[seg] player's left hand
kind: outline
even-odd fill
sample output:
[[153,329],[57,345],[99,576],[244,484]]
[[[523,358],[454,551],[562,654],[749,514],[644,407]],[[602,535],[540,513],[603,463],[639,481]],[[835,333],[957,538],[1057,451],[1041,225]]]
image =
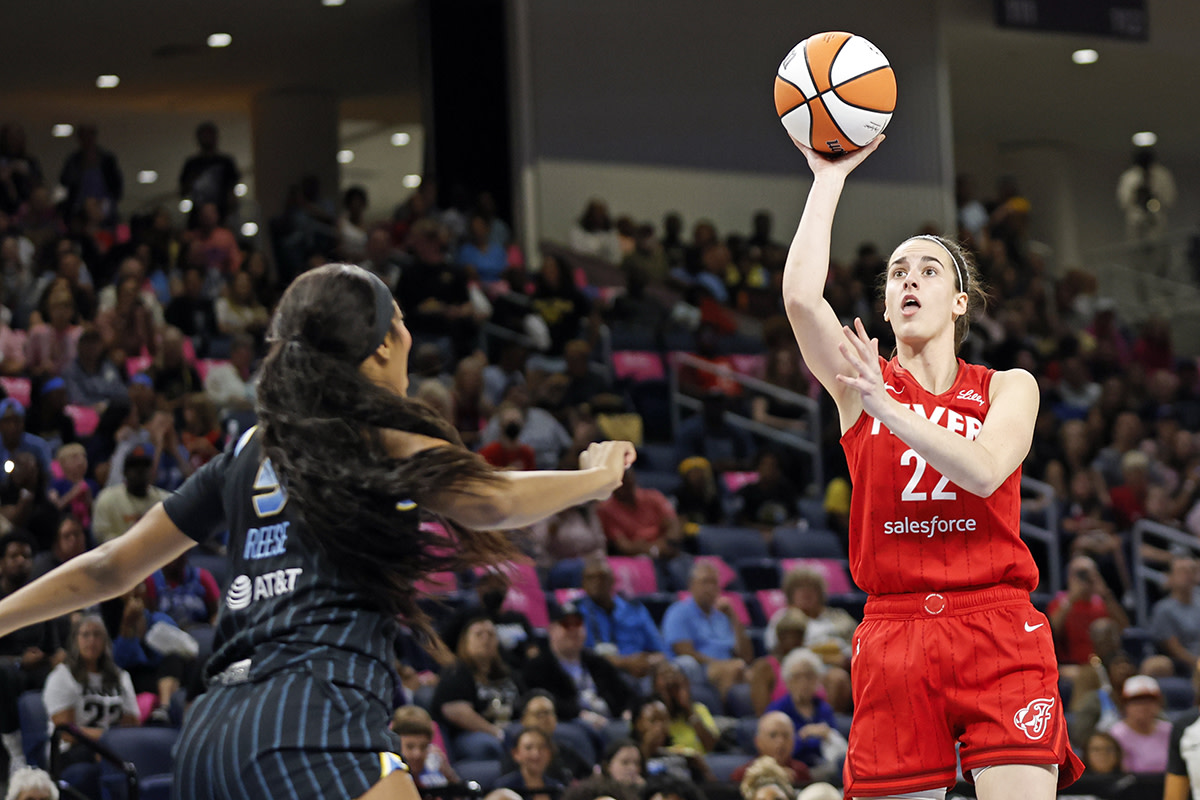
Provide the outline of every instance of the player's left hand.
[[839,345],[839,350],[857,374],[853,375],[837,374],[837,381],[859,392],[864,410],[873,417],[878,418],[888,399],[879,362],[878,339],[870,339],[860,318],[856,318],[854,330],[847,326],[842,327],[847,340]]

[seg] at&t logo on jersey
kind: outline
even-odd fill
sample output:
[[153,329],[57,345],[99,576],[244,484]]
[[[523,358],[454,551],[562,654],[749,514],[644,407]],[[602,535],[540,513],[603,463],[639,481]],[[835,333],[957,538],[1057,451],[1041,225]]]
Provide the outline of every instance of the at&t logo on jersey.
[[1041,698],[1032,701],[1014,715],[1014,725],[1026,735],[1030,740],[1039,740],[1044,736],[1050,725],[1052,710],[1055,704],[1055,698]]
[[251,578],[244,574],[236,577],[231,583],[226,596],[226,605],[233,610],[241,610],[258,601],[290,593],[294,590],[297,577],[303,573],[303,568],[289,568],[274,571]]

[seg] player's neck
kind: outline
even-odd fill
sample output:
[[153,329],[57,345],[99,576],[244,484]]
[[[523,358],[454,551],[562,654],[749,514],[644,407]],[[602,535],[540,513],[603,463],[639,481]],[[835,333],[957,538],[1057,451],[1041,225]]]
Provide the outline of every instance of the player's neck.
[[935,395],[948,391],[953,385],[958,373],[958,362],[951,339],[943,337],[919,342],[897,341],[897,357],[901,366],[910,373],[923,388]]

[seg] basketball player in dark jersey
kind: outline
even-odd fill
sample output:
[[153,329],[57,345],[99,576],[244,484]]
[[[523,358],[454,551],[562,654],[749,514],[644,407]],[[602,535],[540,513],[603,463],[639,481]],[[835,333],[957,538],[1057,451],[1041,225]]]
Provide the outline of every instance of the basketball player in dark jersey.
[[1028,593],[1038,584],[1037,567],[1020,537],[1020,467],[1030,447],[1039,399],[1035,378],[1023,370],[997,372],[956,358],[972,311],[983,299],[977,271],[955,242],[935,236],[915,236],[901,243],[892,254],[882,283],[885,315],[898,341],[894,358],[884,359],[858,319],[853,330],[840,324],[824,296],[834,215],[847,175],[879,146],[880,137],[865,148],[832,160],[800,145],[815,178],[784,269],[783,291],[787,312],[806,363],[835,401],[853,485],[849,553],[852,576],[870,596],[852,644],[852,687],[855,709],[844,773],[847,797],[898,797],[940,800],[956,780],[956,750],[966,779],[975,781],[980,799],[1048,800],[1079,776],[1083,766],[1069,746],[1052,639],[1046,617],[1031,605]]
[[[289,287],[278,307],[258,388],[260,425],[199,471],[174,495],[147,513],[130,531],[0,601],[0,635],[121,594],[216,531],[228,529],[232,580],[222,599],[214,654],[206,668],[209,689],[191,708],[176,749],[173,796],[179,800],[230,798],[346,798],[418,800],[417,790],[401,759],[399,741],[388,729],[394,685],[390,667],[399,618],[426,637],[433,634],[417,603],[416,581],[432,571],[507,560],[517,553],[508,538],[491,531],[520,527],[586,501],[607,497],[619,484],[635,453],[624,441],[595,444],[582,454],[579,471],[499,472],[462,447],[455,430],[425,406],[405,399],[410,336],[388,289],[377,277],[355,266],[330,265],[305,273]],[[423,511],[446,520],[454,540],[420,525]]]

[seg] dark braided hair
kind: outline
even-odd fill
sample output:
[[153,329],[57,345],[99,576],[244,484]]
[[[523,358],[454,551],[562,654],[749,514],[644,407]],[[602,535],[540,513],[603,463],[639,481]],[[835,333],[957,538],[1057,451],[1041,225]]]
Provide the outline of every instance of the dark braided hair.
[[[280,302],[268,337],[271,343],[258,386],[258,413],[264,448],[302,519],[301,536],[336,567],[354,576],[356,583],[386,611],[402,617],[428,646],[440,647],[426,614],[418,607],[415,583],[428,573],[504,561],[516,554],[516,547],[501,533],[470,531],[442,520],[450,536],[419,528],[396,507],[399,501],[411,501],[420,506],[445,491],[469,492],[500,480],[497,470],[463,447],[457,431],[423,403],[405,398],[369,379],[358,369],[375,336],[377,307],[372,276],[357,266],[333,263],[303,274],[288,288]],[[381,429],[393,429],[440,439],[450,445],[431,447],[408,458],[392,458],[384,444]],[[400,339],[399,320],[391,320],[391,341]]]

